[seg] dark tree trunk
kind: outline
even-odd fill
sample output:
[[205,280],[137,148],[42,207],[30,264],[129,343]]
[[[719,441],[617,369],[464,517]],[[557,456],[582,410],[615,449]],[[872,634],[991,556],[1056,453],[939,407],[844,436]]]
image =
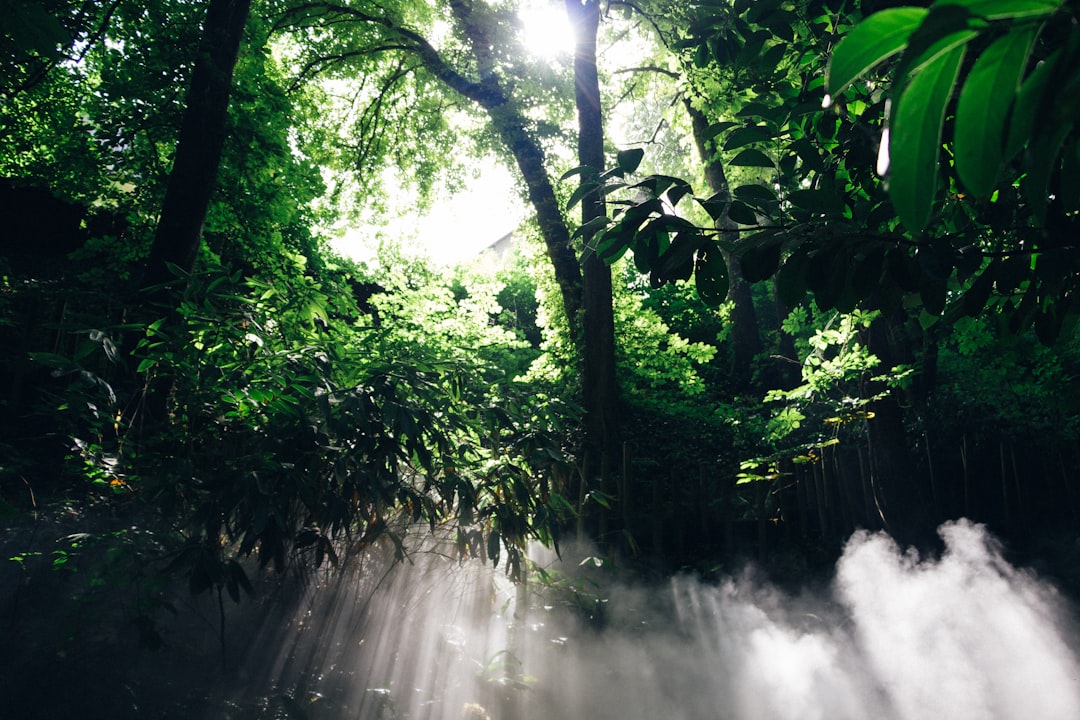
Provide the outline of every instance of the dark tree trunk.
[[[614,495],[612,473],[617,471],[619,453],[618,392],[615,365],[615,344],[611,268],[594,254],[586,252],[583,263],[584,317],[583,322],[583,395],[585,414],[586,457],[593,464],[590,474],[599,478],[601,491]],[[574,61],[575,99],[578,116],[578,163],[601,171],[605,164],[603,123],[596,55],[596,40],[600,16],[599,0],[567,0],[566,9],[575,32],[575,57]],[[582,225],[607,213],[601,193],[595,192],[583,197],[581,215]],[[601,518],[600,534],[603,541],[607,530],[606,518]]]
[[[160,218],[141,285],[144,307],[162,309],[171,317],[176,313],[178,295],[169,292],[166,284],[176,278],[173,268],[188,274],[193,269],[201,241],[202,231],[219,166],[227,128],[227,113],[233,73],[238,57],[251,0],[210,0],[187,95],[187,103]],[[165,374],[149,378],[144,391],[141,419],[143,430],[151,434],[168,420],[167,402],[174,380]],[[138,338],[132,333],[125,341],[126,354],[131,356]]]
[[[728,266],[729,286],[727,300],[733,305],[730,313],[733,372],[735,378],[742,383],[749,382],[753,374],[753,363],[763,348],[753,301],[751,285],[743,279],[738,258],[725,251],[724,258]],[[693,134],[699,154],[705,167],[706,180],[711,190],[718,199],[727,202],[731,200],[731,192],[723,165],[707,137],[709,122],[703,112],[686,100],[685,104],[691,117]],[[726,212],[716,222],[716,227],[721,233],[721,239],[727,244],[733,244],[739,240],[739,225],[730,219]]]
[[[880,521],[886,530],[903,544],[920,545],[933,540],[933,529],[928,504],[923,497],[916,472],[914,459],[908,447],[901,404],[896,390],[891,390],[868,406],[871,416],[867,421],[870,462],[870,478],[874,504]],[[890,322],[883,317],[877,317],[867,331],[867,349],[881,360],[881,368],[892,368],[895,364],[896,354],[890,336]],[[875,395],[885,388],[871,381],[863,390],[863,396]]]
[[[142,284],[144,289],[154,288],[175,278],[171,266],[188,273],[194,266],[226,135],[228,106],[234,68],[238,57],[251,0],[209,0],[203,32],[187,95],[187,104],[161,213]],[[159,292],[150,295],[155,301],[165,298]]]

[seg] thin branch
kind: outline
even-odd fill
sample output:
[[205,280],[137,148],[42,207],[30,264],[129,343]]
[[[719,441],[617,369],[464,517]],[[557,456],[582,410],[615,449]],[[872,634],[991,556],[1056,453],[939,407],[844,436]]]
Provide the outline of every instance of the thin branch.
[[611,74],[643,73],[650,72],[661,74],[673,79],[679,79],[683,76],[679,73],[657,66],[647,65],[615,70]]

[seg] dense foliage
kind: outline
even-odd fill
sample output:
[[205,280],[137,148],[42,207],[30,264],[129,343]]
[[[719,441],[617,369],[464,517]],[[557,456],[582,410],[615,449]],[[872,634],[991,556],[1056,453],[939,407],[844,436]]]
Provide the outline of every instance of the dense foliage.
[[[9,21],[0,33],[0,206],[6,219],[0,258],[0,358],[7,380],[0,402],[0,506],[13,638],[33,571],[95,566],[86,595],[106,585],[131,589],[130,614],[146,647],[161,646],[158,624],[180,584],[195,594],[242,601],[271,569],[340,573],[382,547],[405,559],[417,533],[445,538],[448,556],[483,558],[524,579],[529,542],[557,547],[569,534],[599,542],[608,561],[640,567],[714,571],[754,555],[770,566],[807,573],[857,527],[884,528],[916,544],[942,519],[971,516],[1026,546],[1074,533],[1080,511],[1076,328],[1078,180],[1076,4],[1041,0],[957,0],[918,7],[827,0],[606,3],[598,14],[601,51],[596,58],[607,137],[603,167],[581,161],[574,125],[571,59],[535,57],[524,46],[515,3],[478,0],[310,3],[254,1],[231,74],[220,156],[214,160],[193,265],[165,261],[154,275],[170,195],[193,83],[221,1],[53,2],[0,4]],[[519,230],[513,255],[441,269],[392,238],[362,261],[329,250],[334,227],[379,222],[410,196],[419,212],[441,188],[466,186],[469,161],[490,152],[516,167],[536,217]],[[613,419],[604,420],[590,394],[610,370]],[[609,368],[597,350],[597,329],[615,334]],[[44,523],[64,543],[43,546],[38,530]]]

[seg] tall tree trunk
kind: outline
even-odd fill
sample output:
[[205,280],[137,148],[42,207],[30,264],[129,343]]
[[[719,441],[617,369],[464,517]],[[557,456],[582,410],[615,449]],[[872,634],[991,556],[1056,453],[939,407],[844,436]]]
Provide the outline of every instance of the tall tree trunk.
[[[891,390],[868,406],[871,416],[867,421],[870,461],[870,478],[873,497],[879,519],[887,531],[903,544],[921,545],[931,539],[933,535],[928,503],[923,499],[915,469],[914,460],[908,448],[900,401],[896,390]],[[883,317],[877,317],[867,330],[867,349],[880,359],[882,368],[894,367],[896,354],[890,338],[890,322]],[[875,395],[884,389],[879,381],[871,381],[861,390],[864,397]]]
[[[753,374],[753,361],[763,350],[750,284],[743,279],[738,258],[724,251],[724,258],[728,266],[729,286],[727,300],[732,306],[730,317],[733,358],[733,373],[738,381],[744,383],[749,381]],[[707,138],[709,123],[704,113],[687,100],[685,105],[691,118],[695,143],[705,168],[706,180],[711,190],[721,201],[730,202],[731,192],[723,165]],[[716,227],[721,233],[721,239],[727,244],[734,244],[739,238],[739,225],[730,219],[726,211],[716,222]]]
[[[251,0],[209,0],[201,40],[186,98],[187,103],[161,213],[142,284],[144,289],[153,288],[174,278],[170,265],[189,273],[194,266],[226,135],[227,113],[233,73],[238,57]],[[150,297],[162,299],[163,295],[156,293]]]
[[[615,344],[611,268],[593,253],[585,253],[583,267],[584,314],[583,323],[583,395],[585,414],[586,455],[599,464],[590,474],[599,477],[601,491],[613,496],[612,473],[616,471],[619,454],[618,393],[615,366]],[[574,61],[575,99],[578,116],[578,164],[601,170],[605,164],[603,123],[596,55],[596,42],[600,16],[599,0],[566,0],[566,9],[575,33],[575,56]],[[606,215],[605,202],[598,191],[585,196],[581,204],[581,224]],[[606,517],[602,516],[600,530],[601,541],[608,530]]]
[[[187,103],[160,218],[141,285],[146,306],[163,306],[171,316],[177,307],[176,296],[168,292],[164,284],[176,278],[172,266],[187,273],[193,269],[201,241],[202,231],[220,163],[227,127],[227,113],[233,73],[238,57],[251,0],[209,0],[201,39],[187,95]],[[143,414],[144,428],[151,432],[167,421],[167,402],[174,380],[165,374],[152,377],[144,392]],[[138,339],[133,333],[124,343],[129,356]]]
[[[580,266],[570,242],[570,234],[544,163],[545,156],[540,143],[528,130],[525,115],[509,98],[492,56],[493,41],[487,23],[491,16],[473,15],[474,0],[451,0],[450,6],[456,22],[469,42],[476,65],[477,81],[466,77],[449,65],[434,47],[414,32],[392,25],[387,27],[412,43],[425,68],[455,91],[482,107],[488,115],[499,138],[512,155],[525,181],[531,204],[536,213],[538,225],[558,284],[571,334],[575,338],[580,337],[583,308],[583,283]],[[385,25],[386,21],[354,12],[370,20]]]

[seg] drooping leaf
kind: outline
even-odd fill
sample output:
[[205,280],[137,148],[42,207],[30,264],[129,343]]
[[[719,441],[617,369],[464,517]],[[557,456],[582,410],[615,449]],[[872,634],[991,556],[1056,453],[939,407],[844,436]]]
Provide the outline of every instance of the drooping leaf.
[[805,248],[799,248],[788,256],[778,270],[776,278],[776,288],[778,297],[787,307],[793,307],[797,305],[806,293],[807,286],[806,279],[806,271],[808,254]]
[[894,100],[902,93],[908,83],[926,68],[932,65],[955,49],[963,46],[979,35],[979,31],[972,26],[977,22],[965,8],[952,4],[934,5],[925,19],[909,38],[908,44],[894,73],[892,92]]
[[624,173],[629,174],[636,171],[644,155],[644,150],[640,148],[631,148],[617,152],[616,162],[618,166]]
[[869,16],[842,38],[833,51],[826,72],[826,92],[833,96],[837,95],[864,73],[888,58],[904,49],[910,36],[929,12],[924,8],[900,7],[881,11]]
[[987,197],[992,192],[1004,161],[1005,126],[1036,32],[1034,28],[1019,28],[996,40],[981,54],[972,67],[958,97],[955,127],[955,161],[957,174],[966,188],[976,197]]
[[487,540],[487,552],[488,560],[492,562],[494,565],[498,565],[500,554],[500,533],[496,530],[492,530],[489,534]]
[[796,190],[789,193],[786,198],[792,205],[815,214],[838,215],[843,211],[843,205],[836,193],[828,189],[820,188],[816,189]]
[[890,138],[891,167],[889,181],[889,194],[901,220],[911,233],[920,233],[929,221],[938,180],[938,162],[946,107],[956,81],[966,48],[962,44],[935,59],[914,76],[897,100]]
[[742,150],[728,163],[733,166],[759,167],[772,169],[774,165],[771,159],[760,150],[750,148]]
[[767,187],[763,185],[754,183],[737,187],[733,192],[735,197],[764,211],[776,205],[777,201],[775,194]]
[[660,255],[657,267],[654,272],[663,281],[689,280],[694,268],[693,260],[695,252],[701,244],[702,240],[700,235],[690,232],[679,232],[675,237],[670,246]]
[[1069,145],[1063,152],[1063,162],[1060,176],[1059,195],[1066,213],[1075,213],[1080,211],[1080,140],[1074,137]]
[[1017,155],[1030,140],[1033,133],[1036,116],[1041,105],[1043,94],[1063,52],[1058,50],[1036,66],[1023,82],[1014,103],[1004,150],[1003,160],[1007,162]]
[[741,202],[733,201],[727,206],[728,216],[732,221],[742,225],[758,225],[758,219],[753,209]]
[[700,298],[709,305],[714,307],[718,306],[726,300],[729,284],[727,265],[719,249],[714,246],[706,246],[697,254],[694,277],[697,291]]
[[1038,120],[1033,130],[1026,166],[1027,174],[1023,182],[1026,198],[1032,207],[1037,222],[1042,223],[1045,219],[1047,206],[1052,192],[1051,181],[1061,162],[1061,151],[1065,140],[1074,129],[1080,112],[1080,33],[1072,32],[1063,54],[1056,63],[1047,92],[1052,94],[1043,96],[1037,115]]
[[992,264],[986,268],[975,280],[964,294],[961,302],[964,315],[975,317],[981,313],[989,298],[994,284],[994,268]]
[[942,5],[946,4],[962,6],[968,10],[971,14],[987,20],[1000,20],[1038,17],[1051,15],[1063,4],[1058,0],[940,0],[934,5]]
[[769,142],[773,139],[773,135],[764,128],[756,126],[746,126],[738,129],[729,134],[722,148],[727,151],[732,151],[754,143]]
[[566,209],[571,210],[589,194],[598,190],[601,184],[594,180],[586,179],[584,176],[581,183],[573,192],[567,202]]
[[750,244],[738,253],[743,278],[747,281],[752,283],[759,282],[773,276],[779,265],[783,242],[782,236],[770,235],[761,234],[762,241]]

